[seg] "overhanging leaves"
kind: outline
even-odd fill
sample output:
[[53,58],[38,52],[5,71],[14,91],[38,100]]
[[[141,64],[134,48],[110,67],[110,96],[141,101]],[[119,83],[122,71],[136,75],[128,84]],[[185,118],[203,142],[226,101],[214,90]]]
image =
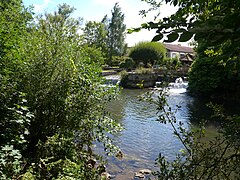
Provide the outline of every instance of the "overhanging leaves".
[[165,40],[163,41],[165,42],[173,42],[177,40],[179,36],[179,34],[175,32],[173,32],[167,35],[167,37],[169,39]]
[[178,41],[181,42],[186,42],[192,38],[194,34],[194,33],[187,31],[183,32],[180,36],[180,37]]
[[152,40],[153,41],[158,41],[162,39],[163,38],[163,34],[159,33],[159,34],[155,36]]

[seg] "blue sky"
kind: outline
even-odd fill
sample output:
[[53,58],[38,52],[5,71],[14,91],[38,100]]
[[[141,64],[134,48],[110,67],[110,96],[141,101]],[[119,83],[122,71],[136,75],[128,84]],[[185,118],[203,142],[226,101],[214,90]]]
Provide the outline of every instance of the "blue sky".
[[[110,19],[111,16],[111,11],[115,3],[118,2],[122,10],[125,15],[125,22],[124,22],[127,26],[127,28],[136,27],[140,26],[140,24],[149,21],[153,21],[153,14],[143,18],[139,15],[139,11],[144,9],[148,9],[148,4],[139,0],[23,0],[23,2],[26,6],[33,5],[34,7],[34,12],[38,14],[38,13],[51,12],[57,9],[57,5],[60,4],[66,3],[76,8],[74,15],[74,17],[82,17],[86,23],[86,21],[101,21],[103,17],[107,14]],[[126,37],[126,41],[130,47],[137,43],[141,41],[150,41],[153,37],[155,33],[154,31],[144,30],[138,33],[128,34]],[[163,5],[160,10],[161,14],[160,18],[161,17],[169,16],[176,11],[176,8],[172,7],[168,5]]]

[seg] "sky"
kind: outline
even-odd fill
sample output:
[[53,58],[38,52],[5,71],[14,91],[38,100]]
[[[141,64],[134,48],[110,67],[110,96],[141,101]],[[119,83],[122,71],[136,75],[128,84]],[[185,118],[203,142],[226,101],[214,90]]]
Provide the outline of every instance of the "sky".
[[[153,21],[155,15],[151,14],[144,18],[140,14],[139,16],[139,11],[144,9],[147,10],[150,6],[145,2],[140,1],[142,0],[23,0],[24,5],[28,6],[33,5],[35,14],[41,14],[45,12],[52,12],[57,9],[57,5],[65,3],[77,9],[75,10],[73,15],[75,18],[82,17],[84,20],[84,22],[89,21],[101,21],[106,14],[111,19],[111,12],[114,6],[114,4],[118,2],[122,12],[125,16],[124,22],[128,28],[139,27],[143,23]],[[141,32],[134,33],[126,35],[126,42],[129,46],[133,46],[139,42],[144,41],[151,41],[155,34],[155,31],[142,30]],[[164,17],[169,16],[175,12],[176,12],[176,8],[169,5],[163,4],[160,9],[160,18]]]

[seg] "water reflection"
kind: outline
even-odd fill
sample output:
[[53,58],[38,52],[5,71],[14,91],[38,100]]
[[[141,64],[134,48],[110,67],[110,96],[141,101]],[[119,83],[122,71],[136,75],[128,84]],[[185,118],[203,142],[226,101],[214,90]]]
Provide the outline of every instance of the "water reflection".
[[[118,100],[110,102],[108,108],[113,118],[119,121],[125,128],[120,134],[115,137],[114,141],[121,149],[124,154],[124,158],[120,160],[113,157],[109,157],[108,162],[109,162],[107,168],[110,174],[114,175],[114,179],[132,179],[134,173],[144,168],[155,170],[154,163],[160,152],[170,160],[174,160],[175,156],[183,146],[173,134],[173,130],[169,124],[162,124],[156,121],[157,117],[156,106],[139,100],[138,96],[149,90],[143,90],[133,89],[135,90],[123,89]],[[201,120],[208,120],[212,112],[206,105],[209,101],[208,99],[198,99],[191,97],[185,92],[175,90],[169,91],[168,102],[173,109],[177,105],[181,105],[181,109],[176,114],[177,121],[182,121],[187,128],[195,127]],[[216,129],[215,124],[209,124],[206,130],[207,136],[211,137],[215,136],[217,132]],[[232,110],[234,109],[230,108],[228,109]]]
[[[172,129],[169,124],[162,124],[156,121],[157,117],[156,110],[156,106],[146,102],[139,101],[138,96],[146,92],[148,90],[129,90],[123,89],[118,101],[114,101],[110,103],[108,108],[112,113],[113,118],[117,119],[125,128],[121,134],[115,138],[116,144],[121,147],[125,157],[121,161],[113,157],[109,159],[108,171],[112,174],[116,176],[115,179],[121,179],[123,175],[127,179],[133,177],[133,173],[142,168],[147,168],[154,169],[155,160],[160,152],[170,159],[173,159],[180,149],[183,148],[178,139],[174,137]],[[188,112],[188,107],[192,100],[186,93],[176,94],[178,93],[173,93],[168,97],[168,101],[171,106],[181,105],[181,108],[176,115],[178,121],[182,121],[187,124],[189,115]]]

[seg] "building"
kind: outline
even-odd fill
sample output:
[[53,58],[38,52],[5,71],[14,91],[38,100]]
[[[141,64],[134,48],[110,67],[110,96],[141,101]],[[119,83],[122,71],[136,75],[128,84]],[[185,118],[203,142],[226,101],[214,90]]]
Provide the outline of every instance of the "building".
[[169,44],[165,43],[163,44],[167,50],[167,57],[170,58],[177,58],[181,61],[186,64],[191,64],[193,62],[194,58],[194,52],[193,48],[180,45],[181,44],[175,45],[177,44]]

